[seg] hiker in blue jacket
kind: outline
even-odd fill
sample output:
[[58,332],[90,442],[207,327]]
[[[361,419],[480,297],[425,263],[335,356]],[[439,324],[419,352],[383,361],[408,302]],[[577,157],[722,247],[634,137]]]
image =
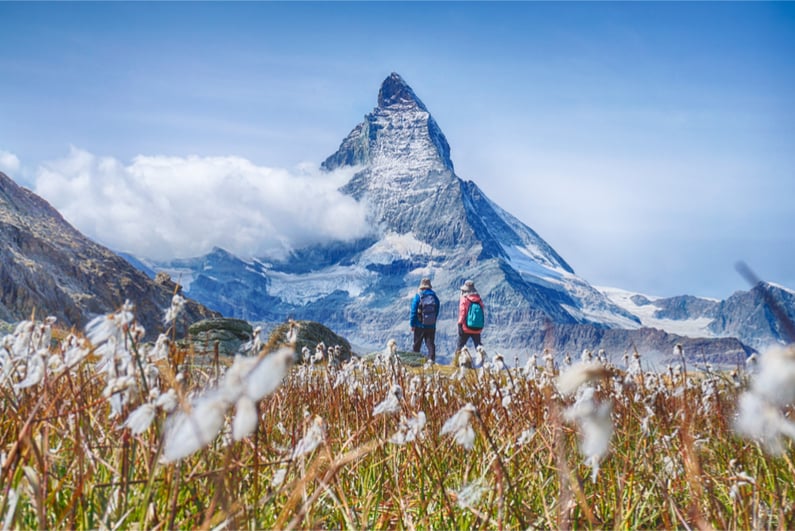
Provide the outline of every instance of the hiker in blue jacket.
[[414,296],[411,304],[410,319],[410,324],[413,334],[413,352],[418,353],[420,352],[422,342],[424,341],[428,350],[428,360],[435,364],[435,339],[436,323],[439,313],[440,303],[438,298],[432,288],[430,278],[423,278],[420,283],[418,293]]

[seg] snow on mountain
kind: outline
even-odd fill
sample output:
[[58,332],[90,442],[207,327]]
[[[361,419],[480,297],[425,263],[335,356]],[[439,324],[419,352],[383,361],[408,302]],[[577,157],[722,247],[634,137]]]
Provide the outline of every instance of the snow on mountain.
[[[748,291],[739,291],[724,300],[695,297],[687,295],[663,298],[634,293],[616,288],[599,288],[604,294],[621,307],[639,317],[643,326],[663,330],[670,333],[693,338],[723,338],[734,337],[753,348],[761,351],[775,344],[787,343],[795,340],[787,335],[786,324],[781,322],[782,316],[791,322],[795,321],[795,291],[773,283],[761,282]],[[780,312],[774,312],[770,306],[771,301],[780,308]]]
[[337,291],[345,292],[350,298],[357,298],[362,296],[366,289],[372,282],[375,273],[370,271],[363,267],[356,265],[352,266],[334,266],[303,274],[294,274],[275,271],[269,271],[267,275],[270,280],[268,292],[271,296],[278,297],[290,305],[302,306],[321,299]]
[[[379,105],[342,143],[339,151],[323,162],[329,170],[347,164],[360,164],[364,168],[342,189],[368,204],[374,225],[379,226],[385,235],[410,235],[415,240],[428,246],[425,261],[437,260],[442,269],[466,268],[478,262],[502,270],[497,276],[505,278],[506,268],[510,268],[508,286],[519,283],[518,295],[535,307],[556,306],[549,317],[556,321],[591,322],[604,326],[619,326],[638,322],[635,318],[612,303],[575,274],[569,265],[538,234],[487,198],[473,182],[464,182],[455,175],[447,141],[425,106],[397,74],[392,74],[384,83],[379,94]],[[546,292],[557,292],[558,303],[550,306]],[[487,278],[493,275],[481,270],[479,274]],[[503,280],[495,278],[497,288]]]
[[635,314],[620,305],[614,305],[612,300],[605,300],[601,293],[575,274],[561,267],[547,266],[535,259],[533,250],[523,247],[503,247],[508,257],[508,262],[514,270],[520,273],[526,281],[569,295],[581,304],[575,306],[569,305],[564,305],[565,310],[578,321],[600,323],[612,328],[638,328],[641,324]]
[[435,254],[442,254],[434,250],[432,246],[419,240],[411,233],[403,234],[399,234],[392,232],[386,232],[383,237],[362,253],[360,262],[366,264],[388,264],[400,260],[408,259],[415,255],[433,256]]
[[773,282],[766,282],[766,284],[773,288],[787,293],[791,295],[795,296],[795,290],[789,288]]
[[[687,337],[700,338],[718,337],[708,327],[715,318],[702,316],[684,319],[659,318],[660,308],[653,303],[664,298],[639,294],[616,288],[604,287],[596,287],[615,303],[640,319],[641,326],[659,329],[671,333]],[[720,301],[709,299],[703,299],[717,303]]]

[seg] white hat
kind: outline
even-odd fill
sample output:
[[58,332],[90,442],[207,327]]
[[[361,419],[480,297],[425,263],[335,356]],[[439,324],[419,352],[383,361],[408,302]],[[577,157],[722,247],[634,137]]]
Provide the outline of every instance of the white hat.
[[461,288],[462,293],[463,292],[472,293],[476,293],[477,291],[475,287],[474,282],[471,280],[467,280]]
[[423,278],[420,283],[419,288],[420,289],[432,289],[431,282],[429,278]]

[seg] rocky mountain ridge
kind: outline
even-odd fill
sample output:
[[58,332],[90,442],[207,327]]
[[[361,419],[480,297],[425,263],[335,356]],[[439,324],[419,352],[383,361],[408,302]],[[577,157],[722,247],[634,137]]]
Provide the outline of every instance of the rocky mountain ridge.
[[642,325],[669,330],[678,330],[685,336],[713,338],[735,337],[754,349],[763,350],[773,344],[790,342],[783,328],[783,324],[769,306],[766,296],[771,298],[783,311],[785,315],[791,322],[795,322],[795,292],[782,286],[766,282],[761,282],[748,291],[737,291],[725,300],[706,299],[687,295],[667,298],[653,297],[605,288],[605,294],[628,311],[640,317]]

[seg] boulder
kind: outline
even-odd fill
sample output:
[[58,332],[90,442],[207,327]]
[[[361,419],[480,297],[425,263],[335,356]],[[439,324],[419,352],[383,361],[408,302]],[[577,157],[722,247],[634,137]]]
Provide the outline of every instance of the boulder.
[[339,345],[340,349],[340,361],[344,361],[350,359],[352,352],[350,343],[344,338],[338,335],[325,326],[317,322],[311,321],[291,321],[278,325],[271,333],[267,344],[270,346],[287,343],[290,331],[293,327],[297,328],[296,352],[300,363],[301,353],[304,347],[308,348],[311,353],[315,353],[317,345],[322,342],[327,348],[332,348]]
[[234,355],[243,344],[251,340],[253,336],[253,328],[247,321],[229,318],[212,318],[199,321],[191,325],[188,329],[188,333],[196,354],[204,355],[213,354],[217,343],[219,354],[224,355]]

